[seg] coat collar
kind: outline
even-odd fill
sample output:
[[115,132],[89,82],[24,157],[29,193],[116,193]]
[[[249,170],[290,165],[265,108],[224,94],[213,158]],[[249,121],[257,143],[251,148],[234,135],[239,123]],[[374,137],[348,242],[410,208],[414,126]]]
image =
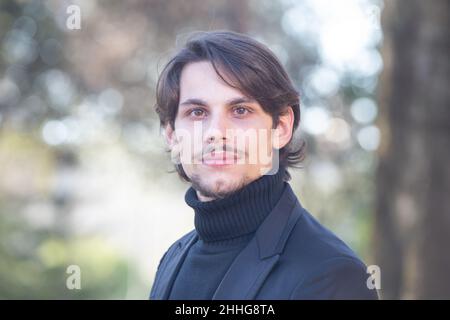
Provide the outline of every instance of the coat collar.
[[[289,184],[286,182],[286,187],[280,199],[272,211],[257,230],[255,235],[235,259],[219,285],[212,299],[219,300],[235,299],[237,300],[254,299],[258,291],[279,259],[288,238],[301,213],[301,206]],[[156,287],[151,299],[168,299],[169,293],[178,272],[190,248],[198,240],[198,236],[194,229],[185,239],[180,241],[171,256],[167,257],[167,262],[155,282]]]

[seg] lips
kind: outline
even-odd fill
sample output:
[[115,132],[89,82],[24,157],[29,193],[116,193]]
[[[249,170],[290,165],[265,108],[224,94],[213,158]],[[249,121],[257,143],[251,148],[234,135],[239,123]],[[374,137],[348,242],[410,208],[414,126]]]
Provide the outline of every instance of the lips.
[[236,154],[235,153],[219,151],[220,152],[216,152],[212,152],[207,154],[203,156],[203,164],[208,165],[217,166],[235,164],[238,158]]

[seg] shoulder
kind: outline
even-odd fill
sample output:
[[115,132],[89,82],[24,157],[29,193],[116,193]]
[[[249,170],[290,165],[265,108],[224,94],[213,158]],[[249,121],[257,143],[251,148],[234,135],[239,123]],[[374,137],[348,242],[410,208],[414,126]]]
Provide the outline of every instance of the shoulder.
[[364,264],[359,260],[349,257],[341,256],[325,260],[307,273],[299,280],[291,294],[290,299],[355,299],[374,300],[378,299],[377,291],[368,287],[367,283],[368,275]]
[[285,257],[297,272],[296,285],[291,295],[291,299],[377,299],[377,292],[367,288],[367,280],[369,276],[365,265],[353,250],[331,231],[322,225],[304,208],[298,207],[300,216],[290,236],[285,249]]
[[285,247],[284,253],[293,259],[304,263],[304,268],[315,267],[320,263],[329,259],[337,257],[345,257],[361,261],[356,253],[342,240],[334,233],[319,222],[304,208],[300,204],[294,208],[295,214],[299,216],[290,234]]
[[188,243],[196,234],[195,229],[184,235],[179,239],[171,244],[160,259],[159,262],[154,280],[150,294],[150,299],[153,299],[159,282],[169,261],[176,251],[180,249]]

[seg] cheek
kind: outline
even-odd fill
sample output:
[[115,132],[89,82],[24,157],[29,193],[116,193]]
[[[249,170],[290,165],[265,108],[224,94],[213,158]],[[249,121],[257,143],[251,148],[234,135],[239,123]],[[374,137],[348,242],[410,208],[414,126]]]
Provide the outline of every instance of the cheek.
[[172,154],[178,153],[180,158],[180,162],[184,165],[190,165],[195,163],[195,157],[201,150],[201,136],[198,140],[198,135],[195,135],[194,130],[191,125],[188,125],[182,121],[176,123],[175,138],[176,136],[175,142],[176,141],[172,149]]
[[263,137],[259,137],[255,136],[237,139],[232,143],[228,144],[238,153],[239,157],[237,161],[236,169],[242,168],[246,171],[245,167],[259,165],[263,162],[265,163],[267,162],[267,158],[271,153],[272,148],[271,147],[270,141],[268,141],[265,135]]
[[[235,131],[233,135],[233,141],[237,148],[241,150],[245,150],[247,153],[263,151],[264,153],[267,149],[271,150],[273,133],[272,132],[271,121],[267,121],[267,119],[263,119],[258,121],[253,121],[243,124],[239,125],[240,134],[239,131]],[[245,140],[243,137],[245,131]]]

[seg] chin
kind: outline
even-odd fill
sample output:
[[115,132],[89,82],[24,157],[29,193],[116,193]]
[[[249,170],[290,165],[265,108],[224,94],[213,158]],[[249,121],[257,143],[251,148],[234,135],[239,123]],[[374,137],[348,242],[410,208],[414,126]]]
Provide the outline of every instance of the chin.
[[243,179],[246,175],[246,169],[241,166],[237,165],[215,166],[210,166],[202,165],[201,171],[201,175],[208,178],[208,180],[213,180],[224,179],[230,181],[234,181],[238,182]]
[[229,183],[229,182],[221,180],[220,180],[208,183],[207,184],[207,189],[211,191],[210,192],[217,194],[226,194],[231,192],[235,190],[234,186]]
[[205,188],[215,193],[226,193],[234,190],[242,186],[242,185],[246,179],[246,172],[244,168],[237,166],[227,166],[227,168],[213,168],[209,167],[205,168],[197,168],[201,170],[195,170],[196,172],[192,174],[197,177],[197,181]]
[[208,169],[204,171],[203,170],[202,174],[204,181],[209,185],[233,185],[239,183],[243,179],[244,175],[243,173],[237,170],[233,170],[229,169],[225,170],[222,169],[218,170],[212,170]]

